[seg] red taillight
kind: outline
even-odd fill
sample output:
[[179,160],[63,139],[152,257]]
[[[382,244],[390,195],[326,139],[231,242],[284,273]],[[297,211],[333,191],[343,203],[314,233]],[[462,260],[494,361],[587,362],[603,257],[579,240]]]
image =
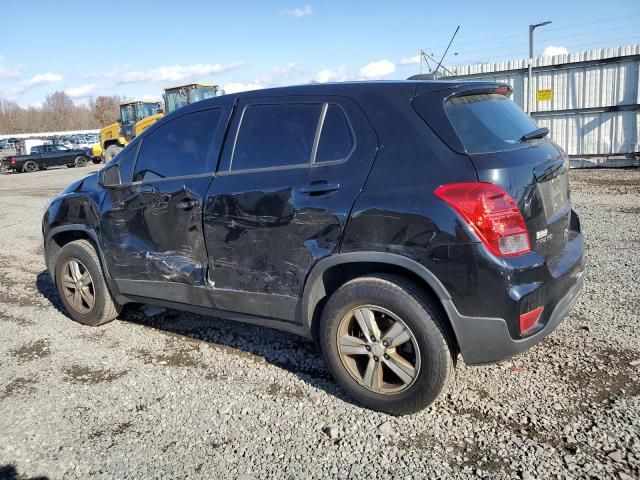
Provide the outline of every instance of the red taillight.
[[443,200],[453,207],[476,232],[487,248],[493,253],[500,256],[513,256],[532,251],[527,228],[523,217],[512,197],[500,187],[491,183],[474,182],[472,183],[457,183],[440,186],[433,192],[437,197]]
[[11,165],[12,164],[15,164],[16,162],[15,156],[14,158],[13,156],[10,160]]
[[526,313],[520,315],[520,330],[521,334],[527,334],[533,329],[540,318],[545,307],[539,307],[535,309]]

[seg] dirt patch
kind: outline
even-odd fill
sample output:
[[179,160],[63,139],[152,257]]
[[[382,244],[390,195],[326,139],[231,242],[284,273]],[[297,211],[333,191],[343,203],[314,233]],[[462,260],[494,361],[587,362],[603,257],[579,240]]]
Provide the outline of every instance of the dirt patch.
[[584,358],[584,365],[580,368],[563,370],[561,374],[567,382],[576,386],[579,394],[584,398],[599,403],[614,399],[619,395],[632,396],[640,395],[640,382],[636,368],[630,365],[631,362],[638,359],[638,352],[622,348],[618,349],[611,347],[600,347],[595,349],[592,355]]
[[42,339],[27,344],[10,351],[10,355],[22,361],[28,361],[46,357],[51,354],[49,343],[47,339]]
[[136,355],[143,360],[144,363],[149,364],[176,367],[205,367],[205,365],[193,356],[193,352],[199,347],[195,342],[169,342],[168,348],[160,352],[153,352],[142,349],[137,350]]
[[632,178],[634,179],[612,178],[600,178],[593,176],[595,177],[583,177],[577,180],[573,180],[577,183],[588,186],[598,187],[616,193],[626,193],[637,194],[638,190],[640,187],[640,179]]
[[67,380],[73,383],[92,384],[96,384],[106,382],[111,382],[125,375],[126,371],[115,373],[105,369],[94,369],[84,366],[75,365],[65,369],[64,372],[67,378]]
[[133,424],[131,421],[116,424],[112,429],[108,430],[96,430],[88,434],[88,438],[91,440],[98,439],[104,436],[108,433],[111,436],[116,436],[121,435],[127,432]]
[[35,392],[35,388],[36,380],[32,378],[17,377],[4,387],[2,395],[0,395],[0,399],[16,396],[23,394],[31,394]]
[[31,326],[36,323],[26,318],[19,317],[2,311],[0,311],[0,321],[4,321],[13,323],[19,326],[24,327]]
[[[49,188],[47,189],[34,189],[32,190],[24,189],[20,191],[20,195],[31,197],[42,198],[49,198],[58,195],[62,189],[56,188]],[[0,189],[0,197],[16,197],[17,195],[16,190],[8,189]]]
[[301,389],[297,387],[292,389],[283,389],[279,384],[275,383],[271,383],[264,392],[268,395],[275,397],[281,397],[291,399],[296,399],[300,400],[304,397],[304,393]]

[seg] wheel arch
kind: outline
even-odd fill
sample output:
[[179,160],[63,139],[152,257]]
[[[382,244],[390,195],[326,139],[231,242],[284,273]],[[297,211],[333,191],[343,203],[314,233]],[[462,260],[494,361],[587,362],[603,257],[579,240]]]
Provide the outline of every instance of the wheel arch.
[[118,292],[112,280],[108,270],[108,266],[102,250],[98,235],[96,231],[91,226],[83,224],[68,224],[52,228],[47,234],[44,249],[44,253],[46,266],[53,283],[55,284],[55,261],[60,250],[67,244],[73,241],[82,239],[87,240],[92,244],[95,249],[99,259],[105,276],[105,281],[115,298]]
[[334,255],[321,260],[314,266],[307,278],[303,293],[300,314],[303,325],[310,332],[314,339],[318,339],[319,320],[326,302],[331,294],[347,281],[360,276],[378,273],[390,273],[400,275],[412,281],[421,287],[423,291],[433,299],[436,306],[440,310],[447,322],[447,327],[450,331],[452,340],[456,338],[447,306],[452,301],[448,292],[437,277],[428,269],[416,261],[401,255],[383,252],[355,252]]
[[117,147],[122,147],[121,143],[120,143],[118,138],[114,138],[114,139],[105,140],[103,148],[105,151],[109,146],[114,145],[119,146]]

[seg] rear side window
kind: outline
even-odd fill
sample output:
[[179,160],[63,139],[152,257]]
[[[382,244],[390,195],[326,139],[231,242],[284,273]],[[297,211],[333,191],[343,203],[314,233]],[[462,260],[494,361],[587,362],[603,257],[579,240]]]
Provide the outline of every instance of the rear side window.
[[201,174],[210,172],[214,169],[213,160],[209,152],[212,141],[222,115],[221,109],[212,109],[192,113],[179,117],[161,126],[143,138],[136,164],[133,181],[140,181]]
[[455,130],[467,153],[474,154],[504,151],[522,147],[520,140],[524,135],[531,132],[537,128],[534,122],[514,103],[504,95],[496,94],[478,94],[451,98],[445,104],[445,110]]
[[350,154],[355,144],[353,133],[342,109],[338,106],[334,104],[328,104],[319,141],[315,162],[321,162],[336,161],[344,159]]
[[231,162],[231,171],[301,165],[310,163],[316,131],[322,108],[322,104],[268,104],[247,106],[244,111],[236,139]]

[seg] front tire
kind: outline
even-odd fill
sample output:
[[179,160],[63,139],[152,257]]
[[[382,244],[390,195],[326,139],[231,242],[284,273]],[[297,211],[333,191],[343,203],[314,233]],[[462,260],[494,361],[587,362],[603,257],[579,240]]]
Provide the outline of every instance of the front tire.
[[104,158],[105,156],[105,163],[106,163],[113,159],[123,148],[118,146],[114,144],[111,144],[105,151]]
[[77,167],[85,167],[87,164],[87,158],[83,156],[80,155],[75,158],[74,165]]
[[336,380],[352,398],[366,407],[393,415],[401,415],[413,413],[430,405],[443,390],[453,367],[452,350],[447,340],[448,336],[442,315],[431,300],[417,285],[399,276],[383,274],[357,278],[341,286],[329,299],[323,311],[320,326],[320,337],[323,354],[330,370]]
[[55,283],[62,302],[72,319],[80,323],[91,326],[98,326],[106,323],[116,318],[118,314],[118,309],[107,287],[102,268],[96,252],[92,244],[86,240],[77,240],[67,244],[60,250],[55,263]]

